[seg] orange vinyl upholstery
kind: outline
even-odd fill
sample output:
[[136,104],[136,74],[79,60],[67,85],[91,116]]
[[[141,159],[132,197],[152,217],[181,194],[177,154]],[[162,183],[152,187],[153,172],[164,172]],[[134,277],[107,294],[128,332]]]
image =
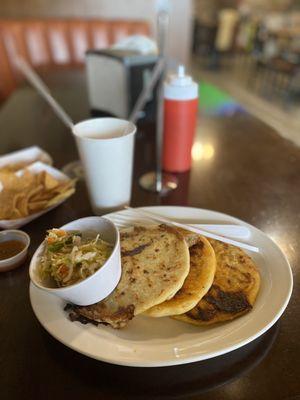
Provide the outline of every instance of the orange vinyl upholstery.
[[14,60],[15,54],[20,54],[32,65],[36,68],[43,67],[50,68],[60,66],[75,67],[84,65],[85,51],[90,48],[95,48],[99,49],[104,48],[129,35],[136,34],[150,35],[149,23],[143,21],[117,20],[110,21],[106,20],[52,19],[38,20],[0,20],[0,100],[4,99],[14,90],[21,78],[14,66]]

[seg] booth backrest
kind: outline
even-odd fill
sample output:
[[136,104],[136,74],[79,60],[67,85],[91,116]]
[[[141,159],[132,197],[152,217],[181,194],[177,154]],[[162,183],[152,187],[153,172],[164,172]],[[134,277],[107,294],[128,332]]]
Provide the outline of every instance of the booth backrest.
[[36,20],[0,20],[0,100],[8,96],[15,88],[20,80],[20,77],[14,66],[14,58],[16,53],[21,55],[32,65],[36,68],[41,67],[54,67],[61,66],[74,67],[82,65],[84,62],[85,51],[90,48],[104,48],[129,35],[136,34],[150,35],[149,23],[142,21],[118,20],[104,20],[54,19]]

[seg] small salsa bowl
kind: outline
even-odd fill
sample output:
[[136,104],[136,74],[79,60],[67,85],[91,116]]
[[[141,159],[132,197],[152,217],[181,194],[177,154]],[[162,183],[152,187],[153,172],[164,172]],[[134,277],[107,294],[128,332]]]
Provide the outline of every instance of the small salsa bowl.
[[74,304],[83,306],[93,304],[100,301],[109,295],[117,285],[121,276],[120,238],[118,230],[112,222],[105,218],[92,216],[76,220],[60,227],[67,231],[77,230],[83,232],[92,232],[100,235],[101,239],[105,240],[113,245],[113,249],[111,254],[101,268],[97,270],[94,274],[83,280],[73,285],[62,287],[56,287],[54,283],[46,279],[42,279],[39,272],[39,268],[40,260],[45,248],[44,242],[39,246],[32,258],[29,269],[30,277],[35,286]]
[[30,238],[27,233],[20,230],[6,230],[0,232],[0,242],[2,243],[7,241],[14,240],[21,242],[24,246],[24,248],[14,256],[1,260],[0,261],[0,272],[4,272],[9,271],[18,267],[24,262],[27,256],[28,250],[30,243]]

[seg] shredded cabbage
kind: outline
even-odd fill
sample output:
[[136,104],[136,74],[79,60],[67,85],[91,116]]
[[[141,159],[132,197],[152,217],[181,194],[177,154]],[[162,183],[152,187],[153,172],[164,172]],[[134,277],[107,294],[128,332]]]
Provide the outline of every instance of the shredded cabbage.
[[51,277],[55,280],[56,284],[60,287],[72,285],[92,275],[100,268],[101,268],[112,252],[112,245],[101,239],[99,234],[94,239],[84,239],[79,231],[66,231],[58,229],[53,229],[48,231],[45,241],[46,245],[45,251],[41,259],[40,266],[40,273],[42,278]]

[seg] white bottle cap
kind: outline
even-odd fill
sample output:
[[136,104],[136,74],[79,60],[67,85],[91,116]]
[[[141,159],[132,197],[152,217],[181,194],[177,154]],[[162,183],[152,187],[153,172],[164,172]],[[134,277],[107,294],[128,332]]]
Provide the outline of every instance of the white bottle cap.
[[170,74],[164,84],[164,97],[168,99],[175,100],[189,100],[193,99],[198,98],[198,84],[192,80],[192,76],[185,75],[185,68],[182,64],[178,68],[177,74]]

